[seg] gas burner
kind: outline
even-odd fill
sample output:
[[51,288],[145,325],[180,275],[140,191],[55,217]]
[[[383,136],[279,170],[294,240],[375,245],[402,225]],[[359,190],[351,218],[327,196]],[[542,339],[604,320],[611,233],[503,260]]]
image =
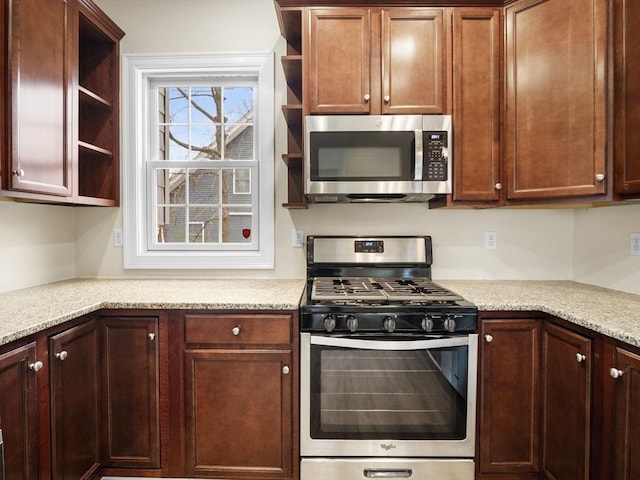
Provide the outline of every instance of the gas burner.
[[[477,307],[462,297],[431,281],[432,254],[430,237],[326,237],[307,237],[307,284],[303,301],[300,308],[301,331],[313,331],[338,334],[371,333],[464,333],[477,331]],[[363,243],[373,242],[382,247],[373,251],[362,248]]]

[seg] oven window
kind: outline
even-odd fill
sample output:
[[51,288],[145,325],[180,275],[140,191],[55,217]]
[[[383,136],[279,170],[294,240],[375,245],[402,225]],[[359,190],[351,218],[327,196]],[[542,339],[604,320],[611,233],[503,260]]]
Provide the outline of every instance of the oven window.
[[322,439],[354,439],[461,440],[466,438],[468,347],[464,346],[419,350],[391,351],[351,349],[311,345],[311,437]]
[[415,154],[415,133],[410,131],[397,131],[393,132],[314,132],[310,134],[311,163],[310,180],[319,181],[367,181],[374,180],[407,181],[413,179],[413,173]]

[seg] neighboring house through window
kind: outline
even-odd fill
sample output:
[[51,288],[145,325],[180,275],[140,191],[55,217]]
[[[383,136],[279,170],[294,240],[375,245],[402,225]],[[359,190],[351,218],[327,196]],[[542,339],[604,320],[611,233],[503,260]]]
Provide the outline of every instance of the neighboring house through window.
[[123,131],[125,268],[272,268],[274,255],[273,142],[274,132],[273,105],[273,54],[184,55],[125,55],[124,60],[124,100],[125,110]]

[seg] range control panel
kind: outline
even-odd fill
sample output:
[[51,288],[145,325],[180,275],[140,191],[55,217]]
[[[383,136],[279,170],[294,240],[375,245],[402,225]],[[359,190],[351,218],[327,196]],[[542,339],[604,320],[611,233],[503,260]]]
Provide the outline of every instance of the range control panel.
[[423,175],[425,181],[448,181],[448,133],[445,131],[425,131],[423,134],[424,155],[423,166]]

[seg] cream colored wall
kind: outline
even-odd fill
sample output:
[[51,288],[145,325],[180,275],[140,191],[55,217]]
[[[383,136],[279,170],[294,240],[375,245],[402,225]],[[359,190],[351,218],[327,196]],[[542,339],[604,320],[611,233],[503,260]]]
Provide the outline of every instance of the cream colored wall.
[[640,256],[630,256],[630,232],[640,232],[640,204],[629,205],[590,209],[576,210],[574,214],[573,261],[573,279],[577,281],[625,291],[640,294]]
[[0,199],[0,292],[18,289],[75,277],[75,222],[73,209],[66,207],[18,203],[5,199]]

